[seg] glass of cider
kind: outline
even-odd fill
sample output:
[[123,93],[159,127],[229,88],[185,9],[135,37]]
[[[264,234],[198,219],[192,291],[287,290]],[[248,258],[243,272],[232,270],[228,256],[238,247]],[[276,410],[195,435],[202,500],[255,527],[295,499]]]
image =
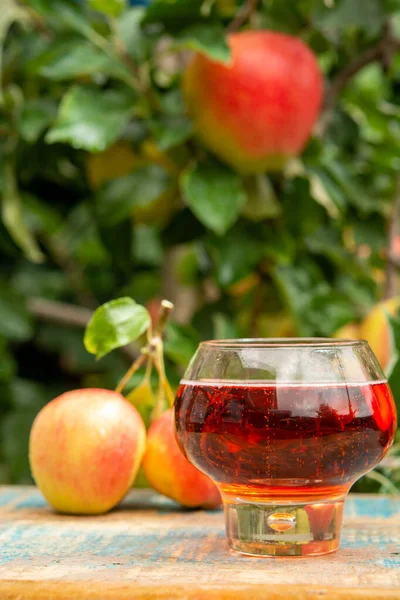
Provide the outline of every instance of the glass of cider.
[[256,339],[209,341],[200,344],[178,389],[175,405],[175,423],[178,442],[189,461],[217,484],[223,500],[228,541],[231,548],[248,555],[265,556],[315,556],[333,552],[339,548],[345,498],[354,482],[377,465],[387,453],[393,441],[396,427],[396,410],[390,387],[366,340],[297,339]]

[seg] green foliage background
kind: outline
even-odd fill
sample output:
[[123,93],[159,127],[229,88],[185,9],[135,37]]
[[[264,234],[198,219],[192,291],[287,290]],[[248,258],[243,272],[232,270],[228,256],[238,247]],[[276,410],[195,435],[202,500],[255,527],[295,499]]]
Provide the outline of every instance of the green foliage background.
[[[84,351],[81,328],[89,310],[110,299],[127,295],[142,303],[166,296],[178,306],[166,341],[167,369],[174,386],[201,338],[248,336],[329,336],[345,323],[362,318],[383,295],[388,227],[400,168],[400,57],[393,44],[350,78],[337,98],[333,96],[332,85],[358,57],[377,48],[388,33],[400,39],[400,0],[261,0],[242,27],[271,28],[302,37],[316,52],[326,78],[327,95],[334,107],[301,158],[284,173],[245,179],[210,156],[193,136],[193,126],[184,111],[180,89],[181,76],[189,52],[196,48],[221,61],[230,57],[224,34],[242,14],[243,3],[235,0],[155,0],[147,7],[129,7],[124,1],[2,0],[0,27],[2,81],[0,109],[0,364],[0,457],[2,481],[28,482],[27,441],[31,422],[42,405],[61,391],[78,386],[114,386],[129,364],[126,354],[117,352],[98,363]],[[98,187],[93,180],[103,173],[104,163],[93,167],[93,156],[111,147],[116,158],[116,176]],[[385,466],[382,472],[393,480],[363,480],[358,490],[386,490],[400,481],[400,469]],[[135,157],[131,163],[122,147],[130,148]]]

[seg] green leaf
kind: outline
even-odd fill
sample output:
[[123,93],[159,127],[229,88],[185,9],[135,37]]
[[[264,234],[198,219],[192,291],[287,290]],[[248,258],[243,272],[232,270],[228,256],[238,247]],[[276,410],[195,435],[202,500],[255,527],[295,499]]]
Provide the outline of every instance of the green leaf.
[[1,204],[1,209],[3,222],[9,233],[15,242],[23,251],[30,261],[40,263],[44,257],[34,238],[24,222],[21,198],[17,186],[14,168],[9,160],[4,166],[4,171],[3,190]]
[[33,328],[32,319],[26,307],[24,300],[17,294],[5,286],[5,281],[1,282],[0,307],[0,335],[10,340],[19,342],[29,340],[33,334]]
[[29,70],[33,75],[37,74],[48,79],[59,81],[91,76],[112,76],[124,78],[124,74],[129,76],[129,70],[115,57],[109,55],[89,41],[85,40],[78,40],[73,38],[60,43],[55,46],[51,46],[49,50],[34,60],[29,66]]
[[149,165],[137,170],[130,175],[112,180],[103,187],[96,196],[97,215],[100,221],[105,225],[114,225],[135,214],[135,208],[137,210],[149,207],[171,188],[173,184],[171,177],[163,168],[156,165]]
[[381,0],[342,0],[342,2],[337,2],[335,8],[323,14],[315,19],[315,23],[330,33],[338,34],[349,28],[359,28],[364,30],[371,35],[377,34],[383,25],[386,17],[385,9]]
[[89,0],[90,7],[111,17],[118,17],[121,13],[126,7],[126,0]]
[[78,32],[83,36],[101,46],[108,44],[106,40],[102,35],[98,34],[96,30],[92,28],[91,23],[88,18],[86,7],[86,2],[78,3],[71,3],[70,0],[52,0],[51,3],[52,14],[55,15],[58,22],[64,25],[66,29]]
[[317,263],[306,257],[298,255],[296,264],[276,266],[272,271],[276,283],[284,301],[296,321],[297,328],[301,336],[330,336],[338,329],[345,324],[356,319],[356,312],[344,293],[338,291],[324,278],[324,274]]
[[201,223],[216,233],[222,235],[234,224],[246,202],[246,195],[240,177],[235,172],[220,164],[208,162],[208,163],[196,164],[186,169],[181,179],[182,192],[186,202]]
[[162,23],[166,29],[178,30],[188,24],[193,23],[202,19],[201,8],[205,0],[180,0],[154,0],[149,4],[143,19],[143,24],[156,23]]
[[358,209],[362,214],[366,216],[374,212],[379,212],[382,208],[382,204],[379,199],[371,196],[366,188],[361,184],[359,180],[349,174],[349,170],[339,161],[332,160],[324,165],[324,169],[337,185],[341,188],[347,199],[348,203]]
[[55,102],[49,98],[35,98],[28,101],[24,104],[19,125],[19,132],[22,139],[29,143],[33,143],[36,142],[45,129],[48,127],[55,117],[57,111]]
[[231,62],[231,53],[225,37],[225,31],[222,26],[207,23],[194,25],[189,28],[182,31],[175,37],[175,44],[179,47],[199,52],[206,55],[213,60],[227,64]]
[[247,203],[242,212],[243,215],[250,220],[256,222],[275,218],[281,214],[281,208],[270,180],[267,175],[262,174],[251,177],[244,178],[244,184],[247,195]]
[[239,225],[222,238],[211,238],[207,240],[206,247],[212,259],[213,267],[218,285],[224,288],[228,287],[244,278],[251,273],[264,256],[267,240],[258,239],[250,229],[250,231],[242,230]]
[[148,312],[143,306],[139,305],[131,298],[126,297],[117,299],[104,304],[95,311],[86,329],[84,337],[84,343],[87,351],[95,355],[99,359],[115,349],[126,345],[136,340],[147,330],[150,325],[151,320]]
[[[26,25],[30,20],[28,11],[17,3],[16,0],[2,0],[0,14],[0,74],[2,70],[3,46],[9,29],[14,22],[19,22]],[[1,81],[0,79],[0,96],[1,94]]]
[[325,256],[338,265],[339,269],[344,273],[349,270],[352,272],[358,267],[352,264],[352,256],[343,246],[340,231],[332,226],[332,225],[321,227],[305,237],[304,241],[310,253],[321,254],[319,255]]
[[118,138],[128,121],[132,109],[133,99],[130,95],[113,90],[103,91],[89,87],[75,86],[66,93],[61,103],[56,123],[48,132],[45,139],[49,143],[63,142],[71,144],[74,148],[87,150],[93,152],[99,152],[104,150]]
[[122,14],[118,21],[117,26],[117,33],[125,48],[131,57],[139,63],[143,63],[146,59],[148,47],[148,39],[141,26],[144,14],[144,8],[134,7]]
[[156,140],[158,148],[162,151],[166,151],[187,141],[193,135],[193,124],[185,115],[181,115],[177,116],[164,116],[157,120],[153,120],[150,124],[150,128]]

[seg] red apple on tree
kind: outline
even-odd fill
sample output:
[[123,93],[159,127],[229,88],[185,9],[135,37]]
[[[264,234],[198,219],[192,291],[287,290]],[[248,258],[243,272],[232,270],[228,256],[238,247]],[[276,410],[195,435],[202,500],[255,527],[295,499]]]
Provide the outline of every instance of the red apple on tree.
[[189,65],[184,78],[184,93],[188,110],[194,121],[197,134],[208,148],[224,161],[239,171],[249,174],[282,168],[289,158],[299,155],[308,141],[321,108],[323,95],[323,79],[315,56],[304,42],[295,37],[272,31],[247,31],[229,35],[228,41],[232,56],[230,65],[214,61],[202,54],[197,54]]

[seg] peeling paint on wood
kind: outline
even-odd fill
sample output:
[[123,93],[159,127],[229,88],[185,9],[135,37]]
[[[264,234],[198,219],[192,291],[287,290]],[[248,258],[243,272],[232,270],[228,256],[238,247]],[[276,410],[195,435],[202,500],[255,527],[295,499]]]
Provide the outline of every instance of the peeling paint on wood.
[[144,491],[134,491],[124,502],[119,509],[101,517],[71,517],[54,513],[34,487],[0,487],[0,596],[2,600],[52,598],[56,599],[93,598],[100,600],[133,598],[157,600],[201,600],[205,599],[288,600],[342,600],[349,598],[383,600],[400,599],[400,498],[385,496],[351,496],[347,502],[341,551],[333,555],[306,559],[259,559],[246,557],[230,552],[226,545],[222,511],[186,511],[159,495]]

